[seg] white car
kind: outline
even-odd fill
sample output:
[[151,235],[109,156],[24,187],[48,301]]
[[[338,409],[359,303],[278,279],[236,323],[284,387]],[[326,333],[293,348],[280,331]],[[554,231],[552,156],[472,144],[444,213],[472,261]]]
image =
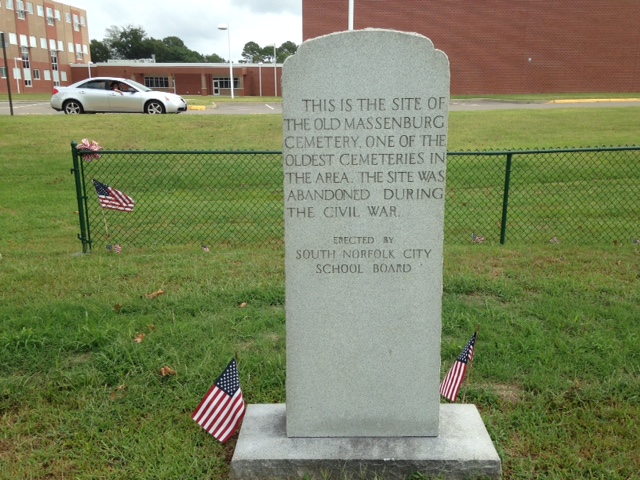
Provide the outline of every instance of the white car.
[[96,77],[81,81],[65,87],[58,86],[54,88],[50,103],[52,108],[58,111],[62,111],[66,114],[76,114],[101,112],[124,113],[143,113],[152,114],[179,113],[187,110],[187,103],[183,98],[175,94],[153,90],[137,82],[121,78],[107,77]]

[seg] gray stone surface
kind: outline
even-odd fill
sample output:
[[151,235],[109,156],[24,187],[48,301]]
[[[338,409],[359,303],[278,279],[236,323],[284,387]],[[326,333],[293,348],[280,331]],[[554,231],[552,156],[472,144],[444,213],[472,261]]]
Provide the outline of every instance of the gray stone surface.
[[439,437],[416,437],[294,438],[287,437],[285,426],[285,404],[262,404],[248,406],[231,465],[232,477],[238,480],[279,479],[302,478],[306,475],[314,479],[403,479],[415,472],[448,479],[501,478],[501,462],[475,406],[466,404],[440,404],[439,412],[441,429]]
[[449,94],[449,65],[447,56],[421,35],[385,30],[365,30],[333,34],[303,43],[296,54],[285,62],[283,73],[287,352],[287,435],[306,437],[356,436],[431,436],[438,435],[444,202]]

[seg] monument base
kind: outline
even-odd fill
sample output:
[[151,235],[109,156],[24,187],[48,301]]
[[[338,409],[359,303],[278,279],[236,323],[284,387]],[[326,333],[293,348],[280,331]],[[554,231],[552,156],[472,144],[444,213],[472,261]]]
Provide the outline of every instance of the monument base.
[[476,407],[470,404],[440,404],[440,435],[436,437],[375,437],[287,438],[285,425],[286,421],[285,404],[256,404],[248,405],[231,464],[231,477],[237,480],[254,479],[290,479],[306,477],[312,479],[404,479],[416,471],[426,476],[446,479],[501,478],[501,462]]

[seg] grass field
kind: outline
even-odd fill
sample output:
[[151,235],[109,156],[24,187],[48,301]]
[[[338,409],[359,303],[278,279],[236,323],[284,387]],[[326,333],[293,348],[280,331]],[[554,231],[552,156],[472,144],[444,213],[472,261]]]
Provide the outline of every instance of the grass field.
[[[0,117],[0,313],[0,478],[218,479],[227,477],[234,441],[222,446],[193,422],[189,416],[228,361],[237,353],[244,395],[249,403],[285,402],[285,344],[283,252],[277,248],[214,248],[208,254],[188,246],[175,246],[119,255],[77,255],[80,250],[69,141],[92,138],[108,149],[280,149],[281,129],[279,116],[251,117],[94,115],[74,117]],[[510,247],[450,244],[445,250],[442,367],[446,371],[479,323],[481,330],[466,400],[477,405],[503,461],[505,479],[578,478],[631,479],[640,471],[640,354],[637,349],[640,333],[640,248],[634,245],[570,246],[559,244]],[[452,113],[449,150],[637,144],[640,116],[638,108]],[[170,367],[177,374],[161,375],[162,367]]]

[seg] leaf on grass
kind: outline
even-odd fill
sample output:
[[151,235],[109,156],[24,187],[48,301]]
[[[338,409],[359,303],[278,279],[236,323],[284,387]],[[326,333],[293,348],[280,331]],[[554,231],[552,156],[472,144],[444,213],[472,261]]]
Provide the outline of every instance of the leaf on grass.
[[150,299],[154,299],[162,295],[164,295],[165,292],[163,290],[159,290],[157,291],[146,295],[146,297]]
[[147,327],[149,330],[150,331],[155,331],[156,329],[155,325],[151,324],[148,324]]
[[144,333],[138,333],[136,337],[135,338],[135,342],[139,344],[143,342],[146,336]]
[[110,396],[111,400],[114,401],[125,396],[127,386],[123,384],[123,385],[118,386],[117,388],[113,390]]
[[160,372],[163,377],[171,375],[176,375],[177,373],[176,371],[171,368],[167,366],[165,366],[161,368]]
[[247,303],[245,302],[244,302],[240,304],[240,308],[245,308],[247,307]]
[[115,304],[113,308],[113,309],[115,313],[120,313],[120,312],[123,307],[123,305],[121,304]]
[[619,266],[623,265],[621,264],[623,263],[619,260],[615,263]]

